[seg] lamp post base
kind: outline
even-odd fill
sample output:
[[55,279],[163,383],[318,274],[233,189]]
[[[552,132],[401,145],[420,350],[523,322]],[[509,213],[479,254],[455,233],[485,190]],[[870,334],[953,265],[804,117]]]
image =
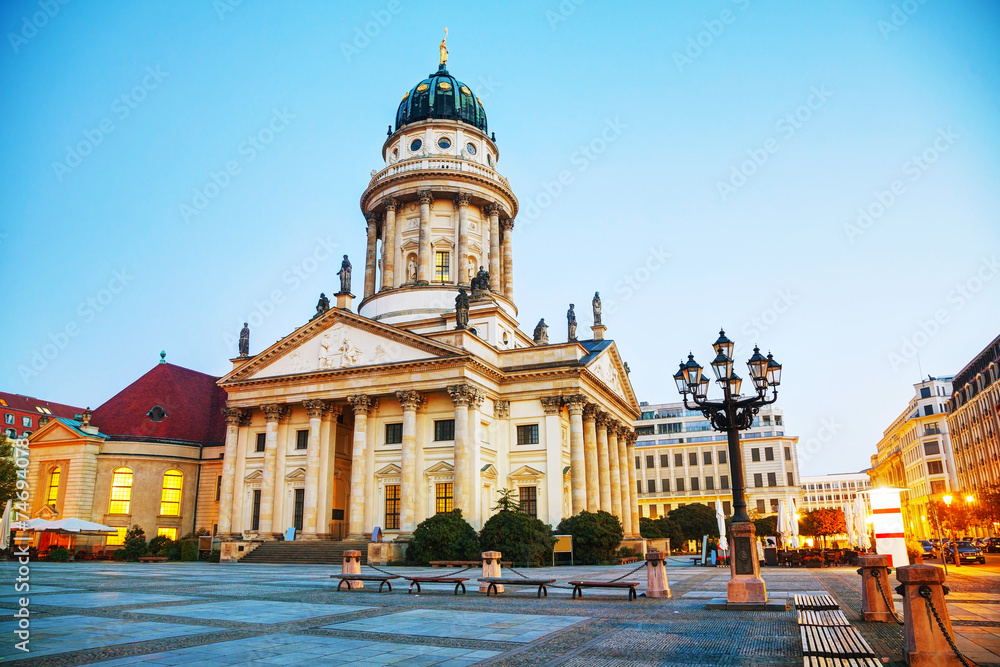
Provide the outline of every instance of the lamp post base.
[[731,579],[727,585],[727,603],[749,603],[762,604],[768,602],[765,582],[760,577],[759,561],[757,557],[755,539],[755,529],[752,522],[734,522],[730,528],[731,560]]

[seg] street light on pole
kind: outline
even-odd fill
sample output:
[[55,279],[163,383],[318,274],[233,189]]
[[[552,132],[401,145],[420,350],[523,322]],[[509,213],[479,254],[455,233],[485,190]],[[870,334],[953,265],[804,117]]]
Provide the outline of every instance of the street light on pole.
[[731,560],[732,577],[727,588],[728,603],[763,603],[767,600],[764,582],[760,579],[759,566],[754,547],[755,530],[746,509],[744,468],[739,432],[750,428],[761,407],[776,402],[782,367],[769,353],[765,358],[757,346],[747,364],[754,392],[745,398],[740,394],[743,380],[734,371],[733,353],[735,344],[721,331],[713,346],[716,355],[710,365],[723,394],[722,401],[708,401],[709,380],[691,353],[673,377],[687,409],[700,411],[716,430],[727,434],[733,504],[733,513],[730,542],[733,556]]

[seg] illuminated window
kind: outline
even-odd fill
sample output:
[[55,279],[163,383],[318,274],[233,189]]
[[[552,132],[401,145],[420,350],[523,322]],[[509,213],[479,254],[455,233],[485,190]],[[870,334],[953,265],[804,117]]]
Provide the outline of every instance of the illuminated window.
[[453,483],[436,483],[436,514],[451,512],[453,508]]
[[534,486],[523,486],[519,488],[519,499],[521,511],[533,518],[537,518],[537,488]]
[[57,500],[60,481],[60,468],[56,467],[51,471],[50,476],[46,502],[48,505],[55,506]]
[[435,280],[438,281],[445,282],[450,280],[450,252],[435,252]]
[[116,535],[107,535],[106,540],[106,545],[111,546],[123,545],[125,538],[127,529],[124,527],[118,527]]
[[385,528],[398,530],[400,518],[400,485],[387,485],[385,488],[386,495],[385,516]]
[[164,536],[172,540],[177,540],[177,528],[160,527],[157,534],[159,536]]
[[108,514],[129,514],[133,479],[133,471],[127,467],[115,468],[112,477],[112,486]]
[[164,474],[161,500],[160,515],[165,516],[179,516],[180,512],[180,504],[183,481],[183,476],[181,472],[177,470],[169,470]]

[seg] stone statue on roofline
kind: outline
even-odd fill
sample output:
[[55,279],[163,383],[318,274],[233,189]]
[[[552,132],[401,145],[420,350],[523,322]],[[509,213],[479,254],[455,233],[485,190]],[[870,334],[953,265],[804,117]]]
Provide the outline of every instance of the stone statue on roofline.
[[602,313],[602,306],[600,297],[598,292],[596,292],[592,301],[593,309],[594,326],[598,326],[602,325],[601,315]]
[[245,321],[239,336],[239,357],[249,357],[249,330],[248,323]]
[[460,286],[458,295],[456,297],[456,329],[463,330],[468,328],[469,316],[469,297],[464,288]]
[[337,274],[340,278],[341,283],[340,294],[350,294],[351,290],[351,275],[352,267],[347,255],[345,254],[343,257],[342,265],[340,270]]
[[534,330],[533,337],[534,343],[537,345],[547,345],[549,341],[548,340],[547,331],[548,327],[542,317],[539,321]]
[[571,303],[567,312],[568,336],[568,340],[572,342],[577,340],[576,332],[577,330],[577,321],[574,308],[576,307]]
[[330,309],[330,301],[328,297],[326,297],[325,293],[321,293],[316,308],[316,314],[310,319],[315,319],[321,316],[325,313]]
[[472,295],[473,299],[480,299],[485,297],[490,291],[489,283],[490,279],[489,272],[485,270],[483,266],[480,266],[479,270],[471,282]]

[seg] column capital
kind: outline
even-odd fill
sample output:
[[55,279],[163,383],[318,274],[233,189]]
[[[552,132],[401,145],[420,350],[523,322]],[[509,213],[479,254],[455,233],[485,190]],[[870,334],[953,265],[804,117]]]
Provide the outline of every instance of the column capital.
[[500,207],[497,203],[491,202],[482,206],[481,209],[484,213],[488,215],[492,215],[499,214],[500,210]]
[[459,192],[455,198],[455,204],[459,206],[468,206],[471,201],[471,194],[466,192]]
[[325,401],[318,400],[307,400],[303,402],[303,404],[307,411],[308,416],[311,418],[321,418],[328,407]]
[[592,422],[596,420],[597,415],[599,411],[597,404],[593,403],[587,403],[584,408],[583,413],[583,417],[585,421]]
[[330,419],[335,420],[343,413],[344,409],[344,405],[335,405],[331,403],[327,403],[326,411],[325,409],[324,414],[324,419]]
[[247,410],[239,408],[234,408],[226,407],[221,410],[227,425],[242,426],[249,414]]
[[544,396],[539,398],[545,414],[548,415],[557,415],[560,411],[563,404],[562,398],[558,396]]
[[481,389],[470,384],[448,385],[447,390],[453,402],[456,407],[465,406],[476,408],[480,407],[485,396],[485,392]]
[[633,428],[626,427],[624,438],[625,436],[627,446],[633,446],[636,441],[637,441],[638,435]]
[[355,415],[363,414],[367,416],[371,410],[372,410],[376,407],[377,403],[373,397],[365,395],[354,395],[352,396],[348,396],[348,401],[352,407]]
[[435,199],[431,190],[421,190],[417,192],[418,199],[421,204],[429,204]]
[[380,216],[374,212],[370,212],[366,215],[366,219],[369,225],[370,226],[374,226],[378,221]]
[[287,416],[288,412],[287,406],[280,404],[270,403],[272,404],[264,404],[259,407],[264,412],[266,421],[269,422],[276,422]]
[[404,391],[397,391],[396,396],[403,410],[416,410],[423,404],[425,399],[419,392],[410,390]]
[[393,210],[391,211],[396,211],[398,206],[398,202],[395,198],[391,197],[387,197],[382,200],[386,211]]
[[606,412],[598,409],[595,418],[596,425],[598,429],[607,429],[612,420],[608,412]]
[[514,227],[514,220],[511,218],[507,218],[501,221],[500,220],[500,225],[501,229],[507,232],[511,231]]
[[565,403],[569,411],[570,415],[582,415],[587,404],[586,397],[583,395],[573,395],[565,397]]
[[493,403],[493,409],[494,417],[498,419],[508,419],[510,414],[510,402],[506,400],[495,400]]

